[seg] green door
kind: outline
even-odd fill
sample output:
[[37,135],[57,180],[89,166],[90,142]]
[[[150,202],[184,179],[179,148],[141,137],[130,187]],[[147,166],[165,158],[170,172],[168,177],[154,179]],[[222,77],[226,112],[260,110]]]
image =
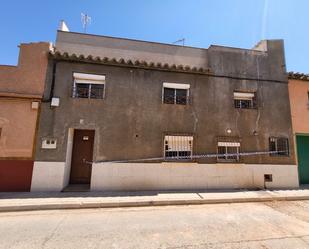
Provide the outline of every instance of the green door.
[[296,138],[297,146],[298,164],[299,170],[299,174],[300,184],[309,184],[309,135],[307,136],[297,135]]

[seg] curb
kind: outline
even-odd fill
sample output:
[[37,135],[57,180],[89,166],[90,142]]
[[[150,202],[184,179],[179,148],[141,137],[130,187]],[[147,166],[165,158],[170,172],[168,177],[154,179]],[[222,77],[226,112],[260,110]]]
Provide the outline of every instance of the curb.
[[29,211],[52,210],[75,209],[107,208],[135,207],[159,206],[180,205],[194,205],[217,204],[246,203],[255,202],[287,201],[309,200],[309,196],[274,196],[270,197],[260,197],[238,198],[232,198],[210,199],[177,199],[155,200],[143,201],[145,200],[137,201],[127,201],[105,202],[103,201],[93,202],[52,203],[38,204],[4,205],[0,206],[0,212],[8,212]]

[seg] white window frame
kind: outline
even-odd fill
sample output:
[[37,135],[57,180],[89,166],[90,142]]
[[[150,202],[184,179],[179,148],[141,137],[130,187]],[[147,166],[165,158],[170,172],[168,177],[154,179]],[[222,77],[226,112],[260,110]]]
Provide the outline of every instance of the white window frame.
[[105,75],[90,74],[84,73],[80,73],[74,72],[73,75],[74,80],[73,87],[72,97],[74,98],[78,98],[76,95],[76,88],[77,90],[76,84],[89,84],[88,95],[88,99],[95,99],[95,98],[91,98],[91,89],[92,85],[103,85],[103,93],[102,98],[96,98],[98,99],[104,99],[105,97],[106,86],[106,82],[105,79],[106,79]]
[[[164,156],[165,160],[192,160],[193,150],[193,143],[194,139],[193,135],[181,134],[174,134],[172,135],[165,135],[164,138]],[[176,156],[166,156],[167,151],[168,152],[176,152]],[[181,152],[190,152],[190,156],[183,156],[179,154]]]
[[[245,92],[237,91],[235,90],[233,94],[234,100],[234,104],[235,108],[240,109],[255,109],[256,107],[256,102],[255,104],[254,100],[256,97],[256,92]],[[248,108],[237,107],[235,106],[235,102],[236,100],[241,102],[242,101],[250,101],[250,107]]]
[[[220,162],[238,162],[240,159],[239,152],[240,154],[240,142],[234,142],[229,141],[227,142],[223,142],[219,141],[217,144],[217,153],[218,153],[217,157],[217,161]],[[237,148],[236,154],[239,154],[235,156],[238,158],[234,159],[229,159],[228,152],[228,148],[231,147]],[[224,159],[220,158],[221,156],[219,157],[219,147],[225,147],[225,152]]]
[[[269,139],[269,143],[271,143],[271,142],[275,144],[275,151],[270,151],[273,152],[277,151],[276,152],[278,153],[271,153],[270,156],[275,157],[289,157],[290,153],[289,143],[289,139],[286,137],[277,137],[271,136]],[[279,153],[278,142],[281,139],[285,140],[286,144],[286,154],[277,154]],[[270,144],[269,145],[270,147]]]
[[176,95],[177,90],[186,90],[186,105],[188,105],[188,101],[190,94],[190,84],[178,83],[174,83],[164,82],[162,88],[162,103],[164,103],[164,89],[166,88],[173,89],[175,90],[174,97],[174,105],[177,104],[177,97],[176,99],[177,93]]

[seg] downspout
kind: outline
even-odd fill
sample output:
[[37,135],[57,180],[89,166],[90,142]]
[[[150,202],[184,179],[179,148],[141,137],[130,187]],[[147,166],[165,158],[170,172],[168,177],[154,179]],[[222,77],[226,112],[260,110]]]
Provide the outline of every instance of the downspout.
[[44,103],[48,102],[52,102],[51,101],[54,95],[55,80],[56,76],[57,65],[59,61],[53,60],[53,64],[52,68],[53,66],[52,73],[52,81],[49,94],[48,97],[48,99],[44,99],[44,97],[42,101]]

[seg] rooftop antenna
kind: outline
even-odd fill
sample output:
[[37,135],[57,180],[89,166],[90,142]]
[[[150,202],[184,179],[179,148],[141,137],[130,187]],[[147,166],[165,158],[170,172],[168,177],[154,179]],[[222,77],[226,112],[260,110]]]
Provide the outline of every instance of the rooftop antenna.
[[83,28],[84,33],[86,33],[88,24],[91,24],[91,17],[89,15],[82,13],[81,14],[81,20]]
[[182,43],[182,46],[186,45],[185,44],[185,38],[183,38],[178,40],[172,43],[176,45],[178,45],[176,44]]

